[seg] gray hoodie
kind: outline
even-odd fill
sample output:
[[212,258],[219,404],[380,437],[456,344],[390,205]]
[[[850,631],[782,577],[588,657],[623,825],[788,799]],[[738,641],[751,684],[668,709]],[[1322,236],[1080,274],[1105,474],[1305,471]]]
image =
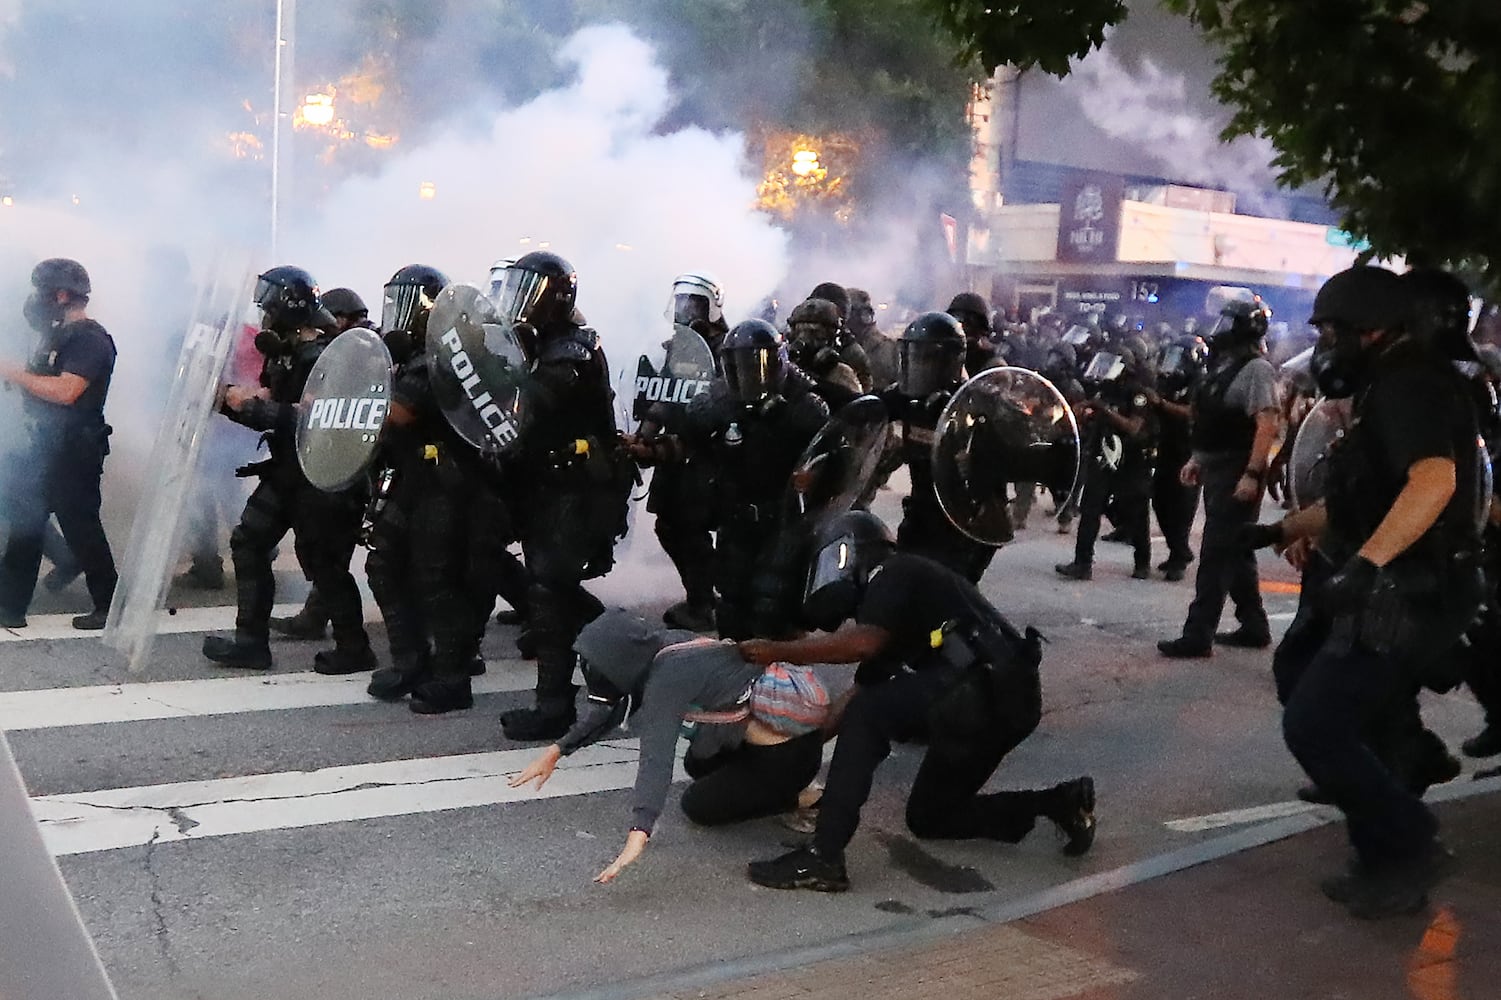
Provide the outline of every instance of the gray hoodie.
[[[634,791],[632,828],[650,832],[665,803],[672,779],[677,739],[682,734],[684,717],[690,713],[732,711],[748,702],[750,686],[763,670],[744,661],[733,642],[712,640],[691,632],[654,627],[642,618],[621,609],[611,609],[584,628],[573,646],[594,671],[630,698],[630,728],[640,739],[640,755]],[[591,700],[575,725],[558,744],[565,755],[605,737],[622,720],[624,710]],[[744,722],[724,724],[697,724],[689,743],[688,755],[702,760],[743,741]]]

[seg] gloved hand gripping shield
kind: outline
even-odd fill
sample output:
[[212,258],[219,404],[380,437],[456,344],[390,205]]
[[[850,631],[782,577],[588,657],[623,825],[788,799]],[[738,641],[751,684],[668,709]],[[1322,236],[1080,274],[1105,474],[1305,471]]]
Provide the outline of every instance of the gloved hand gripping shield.
[[842,407],[811,440],[796,463],[788,488],[787,501],[790,518],[814,531],[827,519],[854,509],[860,499],[868,494],[879,472],[892,433],[886,405],[874,396],[862,396]]
[[1072,493],[1080,475],[1080,436],[1072,410],[1050,381],[1027,368],[1003,367],[985,370],[962,385],[947,404],[937,424],[932,455],[933,480],[939,503],[951,523],[962,533],[979,543],[998,546],[1010,541],[1013,531],[1008,509],[1008,487],[1039,484],[1064,493]]

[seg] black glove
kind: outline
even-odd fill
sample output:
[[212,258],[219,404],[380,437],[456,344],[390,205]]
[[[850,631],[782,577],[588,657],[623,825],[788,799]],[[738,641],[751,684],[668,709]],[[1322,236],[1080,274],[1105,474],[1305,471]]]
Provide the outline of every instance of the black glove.
[[1246,550],[1256,550],[1281,543],[1283,539],[1281,522],[1267,524],[1253,524],[1245,525],[1238,529],[1236,535],[1237,546]]
[[1353,557],[1327,580],[1320,591],[1321,602],[1326,613],[1336,616],[1352,613],[1361,609],[1367,604],[1376,584],[1380,569],[1366,557],[1357,555]]

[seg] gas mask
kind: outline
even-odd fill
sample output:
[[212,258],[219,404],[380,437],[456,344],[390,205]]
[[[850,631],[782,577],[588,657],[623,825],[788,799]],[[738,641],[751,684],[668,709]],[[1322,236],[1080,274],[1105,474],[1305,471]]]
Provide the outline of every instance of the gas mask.
[[1310,371],[1321,393],[1329,398],[1344,398],[1353,395],[1364,379],[1370,358],[1368,350],[1361,342],[1362,333],[1343,324],[1332,322],[1318,323],[1319,337],[1310,360]]
[[34,290],[23,303],[23,316],[31,329],[44,334],[49,333],[63,320],[63,306],[56,302],[56,295],[42,290]]

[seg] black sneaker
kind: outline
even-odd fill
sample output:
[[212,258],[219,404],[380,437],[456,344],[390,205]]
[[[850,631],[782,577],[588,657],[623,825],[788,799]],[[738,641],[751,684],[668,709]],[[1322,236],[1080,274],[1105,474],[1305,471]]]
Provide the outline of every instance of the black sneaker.
[[1086,776],[1057,785],[1053,790],[1059,802],[1048,815],[1064,839],[1063,854],[1072,857],[1080,856],[1088,852],[1092,845],[1096,831],[1094,782],[1091,777]]
[[576,720],[575,710],[571,704],[565,711],[545,712],[537,708],[514,709],[501,714],[501,724],[506,739],[518,742],[537,742],[557,740],[567,733]]
[[1059,575],[1066,578],[1081,581],[1087,581],[1092,579],[1092,565],[1087,563],[1073,562],[1055,565],[1055,572]]
[[1159,641],[1157,647],[1162,656],[1173,659],[1206,658],[1213,656],[1213,648],[1211,644],[1198,641],[1185,636],[1181,636],[1175,639]]
[[345,675],[375,670],[378,664],[373,650],[367,646],[361,649],[351,650],[338,648],[320,651],[314,656],[314,672],[324,675]]
[[1366,872],[1351,880],[1344,904],[1350,913],[1358,919],[1373,920],[1418,913],[1428,904],[1428,891],[1446,876],[1453,863],[1453,856],[1435,839],[1417,857],[1396,865]]
[[1462,742],[1461,749],[1466,756],[1473,758],[1486,758],[1501,755],[1501,726],[1488,723],[1479,734]]
[[203,640],[202,653],[208,659],[224,666],[248,669],[266,670],[272,667],[272,656],[268,644],[249,641],[242,641],[236,638],[220,636],[208,636]]
[[294,615],[286,617],[275,617],[270,620],[270,628],[282,636],[296,640],[322,640],[326,635],[326,624],[300,612]]
[[1214,642],[1220,645],[1238,648],[1259,649],[1265,649],[1271,645],[1271,638],[1269,634],[1250,630],[1243,626],[1233,631],[1215,633]]
[[750,862],[747,868],[748,877],[754,883],[769,888],[790,890],[805,889],[821,892],[843,892],[849,889],[850,883],[842,860],[834,861],[826,860],[810,848],[800,848],[772,860]]
[[71,622],[74,629],[82,631],[98,631],[105,628],[107,620],[108,611],[101,611],[97,609],[86,614],[75,616]]
[[467,676],[461,683],[431,679],[426,680],[416,686],[412,692],[408,707],[414,713],[424,715],[435,715],[472,708],[473,696]]

